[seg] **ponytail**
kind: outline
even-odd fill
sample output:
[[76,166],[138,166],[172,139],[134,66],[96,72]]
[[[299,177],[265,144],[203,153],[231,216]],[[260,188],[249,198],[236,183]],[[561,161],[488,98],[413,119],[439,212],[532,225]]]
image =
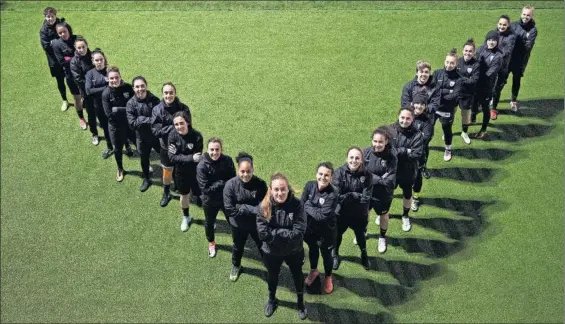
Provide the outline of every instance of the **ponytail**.
[[271,200],[270,202],[271,196],[271,188],[269,187],[266,194],[260,204],[260,214],[268,221],[272,220],[271,219]]

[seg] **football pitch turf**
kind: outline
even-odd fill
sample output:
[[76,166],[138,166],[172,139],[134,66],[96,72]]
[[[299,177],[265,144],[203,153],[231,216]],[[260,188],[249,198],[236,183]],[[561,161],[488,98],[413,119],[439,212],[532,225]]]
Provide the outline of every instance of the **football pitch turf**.
[[[181,214],[177,199],[165,208],[158,207],[162,192],[158,156],[153,157],[155,185],[141,194],[139,157],[123,158],[127,175],[122,183],[116,183],[114,159],[101,160],[103,144],[91,146],[89,132],[80,130],[74,108],[62,113],[55,80],[51,78],[39,39],[43,7],[52,6],[72,25],[74,33],[86,36],[91,50],[100,46],[128,83],[136,74],[147,77],[149,90],[159,96],[161,83],[174,81],[179,98],[191,108],[194,125],[205,137],[218,136],[224,140],[224,152],[233,157],[241,150],[254,155],[257,175],[266,180],[274,171],[285,171],[297,192],[314,176],[316,164],[325,159],[340,167],[349,145],[369,146],[372,129],[395,121],[402,85],[414,77],[415,62],[421,58],[430,61],[434,70],[441,67],[448,49],[459,48],[471,36],[479,43],[503,13],[516,20],[525,2],[344,2],[247,2],[2,2],[1,25],[1,322],[297,322],[294,287],[287,268],[282,269],[278,294],[282,305],[269,320],[262,314],[267,295],[266,272],[250,240],[242,262],[244,272],[235,284],[227,280],[231,265],[231,234],[223,215],[218,215],[217,257],[208,259],[202,209],[190,205],[195,222],[186,234],[179,230]],[[336,290],[330,295],[306,294],[309,322],[563,322],[564,220],[564,10],[562,1],[535,1],[539,34],[518,96],[522,109],[515,115],[508,111],[510,84],[503,89],[498,120],[491,122],[488,140],[462,143],[459,112],[454,125],[454,160],[443,163],[441,127],[437,124],[428,163],[433,177],[424,181],[421,210],[413,214],[412,232],[401,232],[401,199],[393,199],[388,252],[380,256],[376,250],[378,229],[371,211],[368,246],[372,269],[363,270],[351,231],[346,232],[341,249],[344,261],[336,274]]]

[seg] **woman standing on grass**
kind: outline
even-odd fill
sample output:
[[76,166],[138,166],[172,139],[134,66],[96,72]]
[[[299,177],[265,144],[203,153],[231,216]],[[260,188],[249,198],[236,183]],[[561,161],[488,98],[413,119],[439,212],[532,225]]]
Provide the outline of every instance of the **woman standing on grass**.
[[[108,128],[108,119],[104,110],[102,102],[102,93],[108,84],[107,69],[107,59],[103,52],[97,47],[92,53],[92,60],[94,67],[85,74],[85,91],[87,96],[91,97],[95,113],[98,119],[100,126],[103,130],[106,143],[106,149],[102,155],[102,159],[106,159],[113,153],[113,147]],[[94,145],[98,142],[98,137],[92,139]]]
[[309,181],[305,185],[301,200],[304,205],[304,209],[307,219],[307,227],[304,239],[309,248],[310,273],[305,281],[305,286],[310,286],[320,274],[317,268],[319,257],[321,251],[324,266],[325,276],[323,288],[326,294],[332,293],[333,289],[333,278],[332,276],[333,264],[332,252],[335,246],[336,234],[336,224],[337,220],[335,212],[338,202],[339,189],[331,183],[334,170],[332,164],[328,162],[323,162],[318,165],[316,173],[316,181]]
[[398,160],[391,147],[390,136],[384,128],[378,128],[373,131],[371,140],[373,146],[364,149],[363,153],[365,166],[366,170],[370,172],[372,179],[372,193],[371,206],[377,215],[375,223],[380,226],[380,235],[378,243],[378,253],[385,253],[387,248],[386,234],[390,215],[389,211],[393,197],[397,173],[397,166]]
[[396,172],[396,185],[401,187],[403,194],[402,230],[406,232],[410,231],[411,227],[409,212],[411,208],[412,194],[412,189],[416,179],[416,175],[419,165],[419,161],[423,152],[423,134],[415,128],[413,124],[414,118],[414,111],[411,107],[400,108],[397,122],[390,126],[391,134],[390,141],[398,160]]
[[[67,98],[65,83],[65,75],[62,67],[59,63],[53,51],[53,44],[59,37],[56,30],[56,25],[65,22],[65,18],[56,18],[57,10],[52,7],[48,7],[43,10],[44,22],[40,30],[40,42],[47,58],[51,76],[56,78],[58,89],[63,102],[61,108],[62,112],[68,110],[69,104]],[[67,25],[70,30],[72,28],[68,25]]]
[[361,251],[361,264],[368,270],[370,265],[366,249],[366,244],[365,233],[368,223],[368,217],[373,187],[371,173],[365,169],[362,150],[358,147],[350,147],[347,152],[347,156],[346,163],[340,167],[336,169],[333,175],[333,184],[339,189],[339,203],[336,210],[337,218],[337,232],[336,243],[333,255],[333,269],[338,270],[341,261],[339,254],[339,249],[342,241],[343,235],[347,228],[351,228],[355,234],[356,240]]
[[74,98],[74,103],[79,120],[79,122],[81,129],[86,130],[87,128],[86,121],[84,120],[82,103],[79,89],[74,80],[70,67],[70,62],[74,55],[75,50],[74,45],[76,38],[76,36],[72,34],[72,30],[66,22],[61,22],[56,25],[56,29],[59,39],[53,41],[52,48],[53,48],[53,52],[59,64],[63,69],[66,81],[70,91]]
[[270,317],[276,309],[278,302],[276,295],[279,274],[283,261],[287,264],[292,275],[297,295],[297,309],[300,320],[304,320],[307,316],[307,311],[305,307],[304,298],[302,265],[304,257],[303,240],[306,227],[306,218],[302,204],[295,196],[289,185],[288,180],[282,173],[276,173],[271,178],[270,186],[258,209],[259,213],[255,219],[259,237],[262,242],[263,260],[268,272],[267,279],[269,296],[264,308],[265,316]]
[[88,116],[88,124],[92,137],[91,141],[94,146],[99,144],[97,125],[96,127],[96,115],[92,96],[86,94],[85,85],[85,79],[86,73],[94,67],[92,60],[91,52],[88,46],[87,40],[80,36],[76,37],[74,46],[75,48],[75,54],[70,62],[70,68],[75,82],[79,89],[83,105],[87,112]]
[[423,152],[420,159],[415,182],[413,186],[413,197],[411,206],[411,210],[415,212],[419,211],[419,199],[423,184],[423,178],[429,179],[430,177],[429,171],[426,168],[427,161],[429,153],[429,144],[434,132],[434,119],[428,115],[426,104],[427,100],[425,94],[419,94],[414,99],[412,106],[415,115],[414,120],[414,127],[423,134]]
[[462,84],[459,96],[459,106],[461,110],[462,128],[461,136],[466,144],[470,144],[471,142],[468,132],[468,128],[471,123],[471,110],[473,106],[473,101],[476,90],[476,86],[479,79],[480,69],[480,63],[475,57],[475,44],[473,39],[469,39],[464,45],[463,50],[463,56],[458,59],[457,68],[458,73],[462,76]]
[[241,261],[244,251],[245,244],[249,235],[253,239],[262,257],[261,242],[257,233],[256,214],[256,209],[267,193],[267,185],[265,181],[254,175],[254,170],[253,157],[245,152],[240,152],[236,158],[236,162],[238,166],[237,176],[227,181],[224,188],[223,193],[224,206],[231,226],[233,242],[232,263],[232,268],[229,277],[231,281],[236,281],[240,275],[241,269]]
[[197,181],[202,193],[202,207],[204,211],[205,219],[204,225],[206,237],[209,243],[208,251],[210,258],[216,256],[215,238],[214,230],[217,216],[220,209],[227,218],[223,200],[223,190],[227,181],[236,176],[235,167],[232,159],[230,156],[223,154],[223,143],[218,137],[213,137],[208,140],[208,146],[207,151],[203,156],[197,167]]
[[172,164],[175,167],[174,178],[177,189],[180,195],[180,203],[182,211],[181,231],[184,232],[188,230],[192,219],[189,213],[189,207],[190,197],[193,188],[196,182],[196,172],[197,164],[200,162],[203,148],[203,139],[201,133],[196,130],[192,127],[190,115],[185,111],[178,111],[173,116],[173,121],[174,129],[168,134],[168,146],[167,150],[169,159]]
[[123,82],[118,68],[113,66],[108,69],[108,87],[102,92],[102,103],[104,110],[109,122],[109,131],[112,142],[114,146],[114,155],[117,165],[117,170],[116,181],[121,182],[124,177],[124,171],[122,157],[122,148],[126,144],[126,155],[132,156],[133,152],[127,141],[135,143],[135,134],[130,128],[127,122],[126,111],[127,102],[135,95],[130,84]]

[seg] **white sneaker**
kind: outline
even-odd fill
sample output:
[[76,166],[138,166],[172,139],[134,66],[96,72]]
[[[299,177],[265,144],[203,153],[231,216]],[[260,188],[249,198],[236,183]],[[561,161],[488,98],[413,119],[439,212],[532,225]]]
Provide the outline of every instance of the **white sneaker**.
[[99,139],[97,135],[93,135],[92,138],[91,143],[94,145],[98,145],[99,143]]
[[410,217],[404,216],[402,218],[402,230],[406,232],[410,231],[411,229]]
[[516,101],[511,101],[510,104],[510,110],[513,112],[517,112],[518,110],[518,105]]
[[387,249],[387,245],[386,238],[379,238],[378,245],[378,252],[382,254],[383,253],[385,253]]
[[192,220],[192,217],[190,216],[184,216],[183,214],[182,218],[181,227],[181,231],[185,232],[189,229],[189,225]]
[[375,224],[380,226],[380,216],[377,215],[375,220]]
[[469,136],[466,132],[462,132],[461,135],[461,136],[466,144],[471,144],[471,141]]
[[62,110],[63,112],[67,110],[68,110],[69,106],[68,101],[64,100],[66,101],[63,101],[61,108],[61,112]]

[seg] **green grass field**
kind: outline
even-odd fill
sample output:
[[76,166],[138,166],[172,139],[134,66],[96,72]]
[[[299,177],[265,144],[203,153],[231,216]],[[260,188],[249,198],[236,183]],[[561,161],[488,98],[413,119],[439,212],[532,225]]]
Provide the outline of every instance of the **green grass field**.
[[[5,2],[1,6],[1,322],[296,322],[295,295],[289,272],[283,269],[278,296],[283,304],[271,319],[264,318],[263,305],[267,297],[266,272],[251,244],[243,257],[244,272],[236,283],[230,282],[231,236],[226,221],[219,215],[216,258],[208,259],[201,208],[190,207],[196,222],[186,234],[179,231],[180,211],[176,199],[166,208],[158,207],[162,191],[158,183],[145,193],[139,193],[140,177],[128,173],[123,183],[115,183],[115,160],[101,160],[103,145],[91,146],[89,131],[80,131],[75,111],[61,112],[55,80],[51,79],[38,37],[43,8],[52,4],[91,45],[102,48],[128,81],[139,74],[146,76],[151,91],[158,95],[162,82],[173,80],[180,98],[191,107],[195,126],[205,137],[218,136],[225,141],[224,151],[233,157],[242,149],[254,154],[257,174],[265,179],[278,170],[285,171],[296,190],[313,177],[317,162],[327,159],[338,166],[345,162],[345,149],[351,145],[368,146],[372,129],[395,120],[402,85],[413,77],[416,60],[426,59],[439,69],[449,48],[460,48],[469,36],[480,41],[504,12],[516,19],[524,2],[257,2]],[[540,32],[520,90],[521,112],[516,115],[507,113],[510,85],[503,90],[501,116],[490,127],[490,140],[465,145],[457,134],[454,139],[454,160],[443,163],[441,128],[437,126],[429,163],[433,177],[424,182],[423,207],[414,216],[412,232],[404,233],[400,228],[401,199],[393,201],[388,253],[378,256],[375,235],[368,241],[373,271],[362,270],[352,232],[347,231],[341,250],[346,259],[336,273],[337,287],[332,295],[306,295],[310,322],[563,322],[564,220],[564,137],[564,19],[563,2],[536,2],[536,21]],[[138,158],[123,159],[127,171],[140,170]],[[369,232],[379,233],[372,213]],[[460,134],[459,118],[453,131]]]

